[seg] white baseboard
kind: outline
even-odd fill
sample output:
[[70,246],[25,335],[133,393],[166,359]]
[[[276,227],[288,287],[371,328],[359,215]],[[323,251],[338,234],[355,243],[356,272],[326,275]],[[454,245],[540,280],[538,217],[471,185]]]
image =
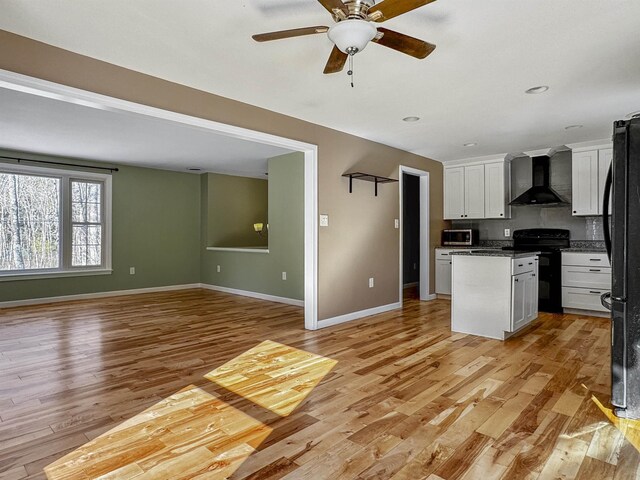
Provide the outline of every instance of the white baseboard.
[[208,284],[200,284],[201,288],[248,297],[280,303],[302,307],[304,306],[304,300],[292,299],[293,298],[281,297],[257,292],[241,290],[232,288]]
[[323,328],[347,322],[373,315],[386,312],[392,310],[402,308],[402,302],[396,302],[391,304],[381,306],[359,311],[354,312],[318,321],[318,328]]
[[196,283],[194,284],[189,284],[166,286],[114,291],[67,295],[63,296],[47,297],[10,301],[0,302],[0,309],[5,308],[61,302],[77,300],[92,299],[109,297],[161,292],[187,289],[202,288],[201,284]]
[[438,295],[434,293],[435,294],[429,294],[424,301],[430,301],[434,300],[438,298]]

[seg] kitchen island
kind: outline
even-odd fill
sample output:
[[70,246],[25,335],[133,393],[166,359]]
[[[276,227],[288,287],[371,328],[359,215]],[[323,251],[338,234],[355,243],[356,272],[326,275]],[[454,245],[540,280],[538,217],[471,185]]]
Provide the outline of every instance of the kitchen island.
[[495,339],[504,340],[523,328],[538,317],[538,252],[506,250],[478,249],[451,252],[452,264],[452,331],[471,334]]

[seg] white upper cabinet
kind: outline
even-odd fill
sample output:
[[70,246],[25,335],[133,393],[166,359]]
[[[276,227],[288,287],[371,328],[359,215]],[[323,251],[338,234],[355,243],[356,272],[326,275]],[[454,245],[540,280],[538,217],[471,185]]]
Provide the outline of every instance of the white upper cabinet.
[[464,183],[465,179],[464,174],[464,167],[457,167],[453,168],[444,168],[444,219],[457,219],[464,218],[465,210]]
[[572,205],[573,215],[598,215],[598,150],[573,153],[572,158]]
[[464,197],[465,201],[465,218],[474,219],[478,219],[485,218],[485,165],[464,166],[464,173],[465,193]]
[[[600,149],[598,153],[599,159],[599,177],[598,200],[599,198],[598,207],[598,213],[602,214],[603,201],[604,197],[604,191],[605,183],[609,168],[612,162],[613,152],[613,148],[609,148],[605,149]],[[611,202],[609,205],[609,213],[611,213]]]
[[510,207],[508,204],[510,200],[510,164],[507,162],[500,162],[488,163],[484,165],[485,169],[485,218],[506,218],[510,217]]
[[444,219],[462,219],[507,218],[511,215],[508,205],[510,192],[510,183],[508,162],[495,160],[464,166],[448,167],[444,168]]
[[612,148],[605,147],[599,148],[595,147],[588,150],[573,151],[572,156],[572,212],[574,216],[595,216],[602,214],[602,204],[605,180],[612,157]]

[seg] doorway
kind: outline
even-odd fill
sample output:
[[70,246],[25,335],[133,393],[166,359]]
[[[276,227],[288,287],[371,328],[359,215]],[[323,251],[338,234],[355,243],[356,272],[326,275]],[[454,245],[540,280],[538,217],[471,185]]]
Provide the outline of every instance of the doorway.
[[430,257],[429,240],[430,236],[429,219],[429,172],[405,166],[400,166],[399,171],[400,220],[399,297],[402,304],[404,287],[417,285],[420,300],[425,301],[434,299],[435,295],[430,295]]
[[94,109],[140,115],[179,123],[210,131],[217,134],[300,152],[304,155],[304,312],[304,327],[312,331],[318,328],[317,287],[318,255],[317,214],[318,205],[317,192],[317,176],[318,150],[316,145],[205,119],[119,99],[3,70],[0,70],[0,88],[3,88]]

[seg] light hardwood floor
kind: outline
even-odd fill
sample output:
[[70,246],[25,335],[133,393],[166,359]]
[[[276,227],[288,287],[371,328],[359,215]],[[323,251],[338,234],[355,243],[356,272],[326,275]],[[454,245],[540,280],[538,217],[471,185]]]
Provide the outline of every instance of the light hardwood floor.
[[448,301],[420,302],[408,295],[404,309],[314,332],[304,331],[301,308],[208,291],[194,290],[0,310],[0,479],[49,478],[268,479],[538,479],[639,479],[639,434],[634,423],[621,424],[608,416],[610,321],[601,318],[545,314],[523,334],[504,342],[450,333]]

